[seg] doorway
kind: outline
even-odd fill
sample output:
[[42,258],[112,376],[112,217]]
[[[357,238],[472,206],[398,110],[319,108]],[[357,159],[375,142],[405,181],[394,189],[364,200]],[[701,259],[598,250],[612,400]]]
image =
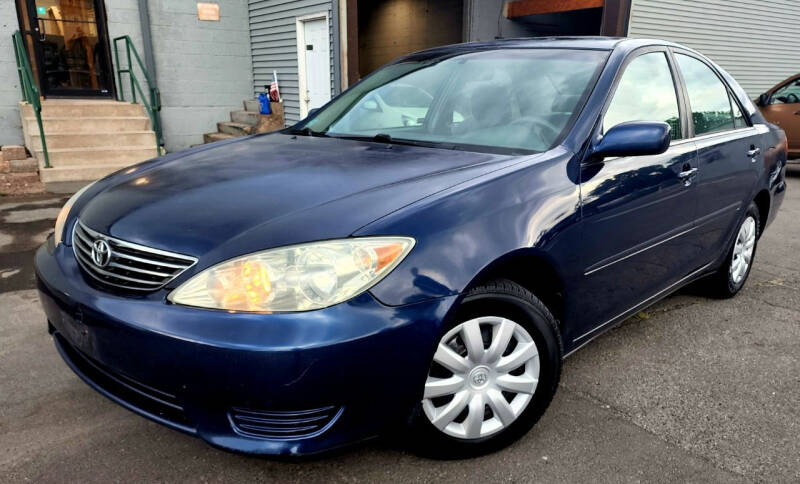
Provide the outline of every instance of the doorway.
[[103,0],[20,0],[26,11],[21,16],[25,32],[30,36],[33,52],[32,61],[36,66],[41,91],[44,96],[81,97],[112,97],[114,93],[113,72]]
[[321,14],[297,18],[297,32],[299,71],[300,117],[305,118],[309,111],[321,107],[331,99],[331,76],[330,37],[327,12]]

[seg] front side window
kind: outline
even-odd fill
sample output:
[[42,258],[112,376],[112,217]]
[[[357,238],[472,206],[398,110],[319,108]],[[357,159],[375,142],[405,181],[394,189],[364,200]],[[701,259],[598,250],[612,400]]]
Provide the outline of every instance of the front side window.
[[800,103],[800,79],[790,82],[776,90],[770,99],[770,104],[793,104]]
[[699,136],[705,134],[734,129],[735,125],[734,116],[731,102],[727,88],[716,74],[708,65],[693,57],[681,54],[676,54],[676,58],[685,82],[691,108],[695,135]]
[[568,131],[580,111],[608,56],[606,51],[560,49],[501,49],[417,60],[409,60],[390,65],[376,72],[340,96],[312,118],[295,126],[296,130],[333,137],[384,140],[463,149],[479,148],[485,151],[540,152],[553,148]]
[[675,86],[665,52],[654,52],[637,56],[626,67],[604,118],[603,127],[604,132],[620,123],[632,121],[661,121],[670,125],[672,139],[682,139],[682,134],[678,103]]

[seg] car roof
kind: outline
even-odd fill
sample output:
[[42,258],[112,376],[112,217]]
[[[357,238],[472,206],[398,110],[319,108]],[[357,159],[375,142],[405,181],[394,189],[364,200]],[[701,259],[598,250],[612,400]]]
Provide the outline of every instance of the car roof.
[[673,42],[654,39],[636,39],[620,37],[590,36],[583,36],[541,37],[503,39],[481,42],[471,42],[438,47],[414,53],[403,58],[408,60],[421,57],[432,57],[453,54],[458,54],[491,49],[540,48],[562,48],[604,50],[609,51],[619,49],[630,51],[640,47],[654,45],[687,48]]

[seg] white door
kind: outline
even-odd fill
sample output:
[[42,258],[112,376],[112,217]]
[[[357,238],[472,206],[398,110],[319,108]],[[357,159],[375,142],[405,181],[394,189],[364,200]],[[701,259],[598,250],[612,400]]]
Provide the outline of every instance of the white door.
[[320,107],[331,99],[331,82],[328,23],[326,18],[303,21],[303,41],[304,45],[300,46],[304,57],[305,93],[301,93],[304,107],[302,114],[306,115],[309,110]]

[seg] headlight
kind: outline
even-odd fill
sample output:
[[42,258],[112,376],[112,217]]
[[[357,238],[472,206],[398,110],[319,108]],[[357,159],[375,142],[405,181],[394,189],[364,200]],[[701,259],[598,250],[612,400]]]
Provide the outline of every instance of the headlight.
[[73,205],[85,191],[91,187],[96,182],[93,182],[82,188],[71,197],[62,208],[57,217],[54,230],[54,246],[56,246],[63,241],[64,231],[66,222]]
[[345,301],[369,289],[401,262],[413,247],[415,240],[405,237],[367,237],[320,242],[273,249],[237,258],[214,266],[198,274],[182,285],[168,296],[171,302],[182,305],[224,310],[252,312],[284,312],[320,309]]

